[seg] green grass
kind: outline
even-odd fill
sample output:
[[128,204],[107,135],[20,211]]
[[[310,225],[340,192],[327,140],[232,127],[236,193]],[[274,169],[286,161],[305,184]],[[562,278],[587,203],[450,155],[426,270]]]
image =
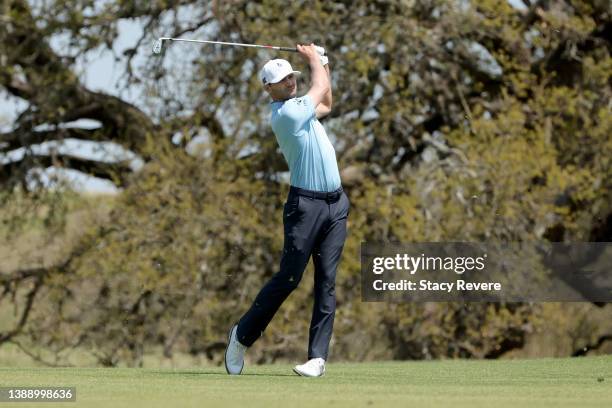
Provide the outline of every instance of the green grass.
[[[612,407],[612,356],[568,359],[472,361],[459,360],[426,362],[328,363],[326,377],[313,379],[294,376],[289,365],[247,366],[242,376],[227,376],[222,367],[206,367],[189,369],[67,368],[0,368],[0,385],[73,386],[77,387],[77,403],[54,403],[53,407],[168,407],[172,406],[189,407],[373,407],[495,407]],[[18,407],[41,406],[19,402]]]

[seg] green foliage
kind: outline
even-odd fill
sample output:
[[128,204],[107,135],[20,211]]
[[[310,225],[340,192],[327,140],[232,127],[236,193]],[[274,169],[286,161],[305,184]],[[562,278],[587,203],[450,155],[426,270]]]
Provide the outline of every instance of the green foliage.
[[104,364],[113,365],[126,358],[138,362],[142,355],[144,344],[163,344],[168,350],[184,336],[194,339],[187,347],[197,348],[217,338],[231,316],[229,306],[239,304],[239,300],[253,295],[252,287],[244,284],[249,282],[249,274],[259,273],[263,265],[269,264],[273,252],[279,253],[279,242],[273,238],[279,234],[279,228],[270,228],[263,213],[254,206],[254,202],[278,209],[279,196],[270,194],[263,189],[263,183],[240,178],[231,184],[227,183],[228,172],[235,171],[222,164],[216,167],[175,149],[165,142],[149,140],[151,161],[138,175],[118,200],[105,224],[100,225],[87,234],[85,248],[71,266],[71,272],[48,279],[45,297],[54,312],[42,309],[32,317],[32,325],[41,324],[55,329],[36,334],[34,340],[43,344],[58,343],[70,348],[77,337],[80,345],[92,350]]
[[[538,240],[567,241],[609,240],[612,143],[610,105],[610,11],[607,2],[568,1],[542,2],[523,12],[502,1],[477,1],[339,2],[291,3],[269,0],[260,2],[216,2],[192,9],[191,20],[163,19],[181,7],[170,3],[111,2],[97,10],[91,2],[51,3],[42,25],[44,36],[65,30],[81,53],[116,40],[118,17],[149,18],[143,44],[162,32],[187,33],[199,30],[219,39],[284,45],[313,41],[324,45],[330,52],[335,105],[331,117],[324,123],[333,139],[351,205],[349,235],[338,276],[338,310],[333,348],[336,358],[366,359],[387,358],[496,357],[521,346],[540,323],[541,308],[527,304],[368,304],[360,301],[360,242],[463,241],[509,242]],[[132,137],[142,122],[118,118],[106,133],[136,151],[147,161],[143,169],[128,177],[108,219],[87,231],[75,246],[70,262],[47,274],[24,333],[30,342],[59,350],[80,346],[94,353],[102,365],[140,364],[146,348],[162,346],[168,356],[175,350],[205,355],[217,363],[221,359],[226,329],[246,308],[266,279],[276,271],[282,245],[281,207],[288,187],[277,181],[286,167],[267,122],[267,102],[256,74],[261,64],[274,55],[249,49],[208,47],[169,61],[170,54],[136,68],[129,59],[128,83],[143,82],[146,92],[147,121],[154,124]],[[300,288],[286,302],[261,341],[249,353],[260,363],[295,355],[305,348],[311,301],[310,270]],[[35,99],[54,123],[63,121],[68,99],[59,90],[75,85],[69,69],[38,79],[39,66],[23,68],[34,84],[50,84],[48,99]],[[185,147],[197,138],[206,140],[198,152],[187,153]],[[305,71],[302,59],[284,54],[297,68]],[[11,67],[2,67],[3,78],[14,79]],[[106,105],[114,113],[123,112],[125,105]],[[171,63],[190,67],[188,71],[173,69]],[[299,89],[306,90],[308,75],[304,75]],[[179,133],[180,143],[169,142]]]

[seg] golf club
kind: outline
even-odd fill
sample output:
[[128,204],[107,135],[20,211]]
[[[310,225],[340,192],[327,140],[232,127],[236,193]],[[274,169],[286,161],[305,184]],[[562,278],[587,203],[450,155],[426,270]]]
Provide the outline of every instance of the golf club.
[[[280,51],[297,52],[297,48],[252,44],[236,43],[216,41],[202,40],[184,39],[165,37],[161,37],[154,42],[153,49],[153,53],[158,54],[162,53],[163,43],[165,41],[176,41],[196,43],[225,45],[234,46],[247,47],[260,48],[271,49]],[[323,47],[315,46],[317,52],[321,55],[325,55],[325,50]]]

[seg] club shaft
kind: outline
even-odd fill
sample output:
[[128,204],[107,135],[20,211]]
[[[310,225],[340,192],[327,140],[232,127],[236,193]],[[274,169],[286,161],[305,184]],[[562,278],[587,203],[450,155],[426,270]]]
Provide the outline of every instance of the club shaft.
[[272,49],[282,51],[297,52],[297,48],[275,46],[265,45],[247,44],[241,43],[223,42],[219,41],[199,40],[187,39],[182,39],[163,37],[159,40],[166,41],[177,41],[199,43],[214,44],[245,47],[260,48]]

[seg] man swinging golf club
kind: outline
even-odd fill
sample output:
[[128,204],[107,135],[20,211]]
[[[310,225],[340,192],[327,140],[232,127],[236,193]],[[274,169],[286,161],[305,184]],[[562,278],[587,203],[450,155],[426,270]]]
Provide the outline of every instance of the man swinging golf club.
[[318,377],[324,375],[335,314],[335,277],[346,237],[346,224],[349,211],[349,201],[342,188],[334,149],[318,119],[330,113],[332,104],[332,95],[327,57],[318,55],[315,45],[306,46],[298,45],[297,50],[311,67],[312,84],[306,95],[297,98],[296,75],[301,73],[293,69],[288,61],[279,58],[269,61],[263,66],[260,75],[264,88],[271,98],[271,126],[290,170],[290,189],[283,213],[284,235],[284,246],[279,270],[263,287],[248,310],[230,330],[228,345],[225,354],[225,366],[228,374],[240,374],[243,368],[245,351],[260,337],[283,302],[298,285],[311,255],[314,263],[314,303],[309,334],[308,361],[304,364],[295,366],[294,371],[301,376]]

